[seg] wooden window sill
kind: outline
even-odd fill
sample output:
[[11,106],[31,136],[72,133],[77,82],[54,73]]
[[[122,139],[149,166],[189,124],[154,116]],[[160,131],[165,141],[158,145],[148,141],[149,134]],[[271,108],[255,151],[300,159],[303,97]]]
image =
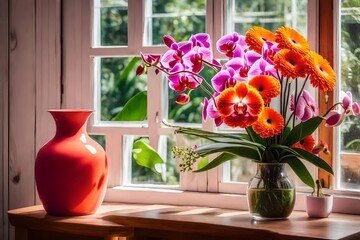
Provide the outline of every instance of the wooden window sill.
[[104,203],[94,215],[65,217],[47,215],[41,206],[35,206],[8,211],[10,223],[15,226],[16,240],[67,239],[87,240],[104,239],[158,240],[171,239],[179,240],[184,239],[207,239],[284,239],[288,240],[297,239],[360,239],[360,215],[352,215],[332,213],[329,218],[319,219],[308,218],[305,212],[294,211],[288,219],[277,221],[267,221],[261,222],[252,220],[250,214],[246,211],[201,207],[164,205],[124,204],[118,203]]

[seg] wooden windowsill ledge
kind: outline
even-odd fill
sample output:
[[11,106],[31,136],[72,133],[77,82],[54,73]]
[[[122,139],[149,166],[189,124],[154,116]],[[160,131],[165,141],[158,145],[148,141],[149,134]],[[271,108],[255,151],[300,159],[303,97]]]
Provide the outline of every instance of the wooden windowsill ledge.
[[288,240],[297,239],[347,239],[360,239],[360,215],[352,215],[332,213],[329,218],[317,219],[308,218],[306,212],[294,211],[288,219],[275,221],[253,221],[247,211],[188,206],[156,205],[109,203],[104,203],[94,215],[67,217],[47,215],[41,206],[35,206],[8,211],[10,223],[15,226],[16,240],[47,239],[85,239],[89,240],[102,239],[160,240],[171,239],[179,240],[202,239],[210,240],[215,239],[284,239]]

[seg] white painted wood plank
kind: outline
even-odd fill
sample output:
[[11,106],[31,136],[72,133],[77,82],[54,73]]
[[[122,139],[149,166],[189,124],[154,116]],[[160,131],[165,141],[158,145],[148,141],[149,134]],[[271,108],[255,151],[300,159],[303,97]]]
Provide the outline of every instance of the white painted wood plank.
[[34,170],[33,172],[35,157],[35,140],[34,136],[35,130],[35,0],[11,0],[9,5],[10,7],[10,47],[9,60],[10,66],[9,77],[9,208],[12,209],[34,204]]
[[61,81],[60,77],[61,65],[61,55],[60,42],[61,38],[60,27],[60,0],[37,0],[36,5],[36,153],[40,148],[41,146],[53,137],[55,130],[55,125],[53,119],[49,113],[47,112],[49,109],[60,108],[61,92]]
[[[61,94],[61,81],[60,77],[61,65],[61,44],[60,11],[61,9],[60,0],[37,0],[36,3],[36,132],[35,136],[36,140],[36,153],[48,141],[54,136],[55,130],[55,125],[53,119],[47,110],[51,109],[60,108]],[[37,194],[36,203],[40,203]]]
[[92,97],[91,71],[90,69],[91,61],[89,52],[91,40],[91,26],[90,22],[91,18],[90,0],[84,1],[63,0],[63,31],[63,72],[62,79],[63,77],[64,90],[62,108],[93,108]]
[[0,1],[0,217],[1,215],[0,224],[0,239],[8,240],[8,228],[9,224],[6,212],[8,208],[8,163],[8,86],[9,82],[8,63],[8,0],[3,0],[5,1]]

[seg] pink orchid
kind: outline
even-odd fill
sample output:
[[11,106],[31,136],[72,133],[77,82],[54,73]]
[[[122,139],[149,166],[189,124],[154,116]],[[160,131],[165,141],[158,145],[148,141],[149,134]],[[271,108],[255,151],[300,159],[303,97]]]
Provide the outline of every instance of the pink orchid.
[[176,99],[176,103],[183,105],[188,103],[190,100],[190,96],[188,94],[182,93],[181,94],[180,93]]
[[161,59],[161,65],[166,69],[171,69],[178,63],[182,63],[183,56],[187,53],[192,49],[192,42],[187,41],[185,42],[176,43],[174,39],[173,41],[172,38],[168,36],[164,36],[164,41],[166,45],[170,44],[170,50],[169,50],[165,53]]
[[233,68],[229,67],[227,68],[222,70],[217,73],[211,80],[212,84],[214,88],[217,92],[221,92],[227,88],[232,87],[234,87],[237,82],[246,81],[246,79],[242,78]]
[[217,42],[216,47],[219,52],[224,54],[231,59],[231,58],[238,57],[243,57],[246,48],[245,37],[235,32],[234,33],[226,35],[220,38]]
[[156,66],[159,62],[161,58],[161,55],[144,55],[141,51],[140,53],[141,57],[143,61],[144,61],[146,65],[151,66]]
[[[213,99],[208,100],[205,96],[204,100],[203,113],[202,113],[204,121],[206,121],[208,116],[214,120],[216,126],[220,126],[223,122],[221,116],[217,110],[215,105]],[[214,96],[216,100],[216,97],[220,94],[215,94]]]
[[210,48],[211,44],[210,42],[210,38],[209,34],[205,33],[197,33],[199,34],[192,35],[189,40],[193,43],[193,46],[197,46],[201,47]]
[[203,61],[205,61],[211,63],[213,59],[213,56],[212,51],[204,47],[195,46],[195,47],[188,52],[183,56],[183,61],[186,66],[189,67],[192,72],[196,73],[200,72],[203,68]]
[[136,70],[136,74],[137,76],[140,75],[144,74],[146,71],[146,66],[140,65],[139,65]]
[[169,83],[169,87],[175,91],[177,92],[181,92],[187,89],[188,88],[193,89],[197,88],[202,81],[202,79],[190,73],[185,72],[181,72],[185,70],[186,70],[184,65],[180,64],[175,65],[173,69],[172,69],[167,77],[170,82]]
[[341,94],[342,98],[342,106],[344,109],[346,117],[347,116],[352,115],[356,116],[359,115],[360,111],[360,108],[358,103],[352,101],[352,93],[348,91],[346,93],[342,91],[340,94]]
[[277,78],[276,69],[275,70],[274,65],[271,64],[267,61],[262,58],[260,58],[251,66],[248,72],[248,79],[250,79],[256,76],[261,75],[269,75],[275,77],[273,78]]
[[340,95],[342,99],[341,105],[344,110],[342,114],[340,111],[336,110],[332,110],[325,116],[326,118],[325,126],[328,127],[334,127],[338,126],[344,121],[346,116],[354,115],[355,116],[359,115],[360,111],[360,108],[358,103],[352,101],[352,95],[349,91],[345,93],[346,92],[340,91]]
[[[294,97],[294,93],[291,94],[290,99],[290,109],[291,111],[295,111],[295,116],[303,122],[313,117],[318,116],[318,109],[317,105],[315,101],[309,92],[305,90],[303,90],[297,101],[297,105],[295,108]],[[295,110],[296,107],[296,112]]]

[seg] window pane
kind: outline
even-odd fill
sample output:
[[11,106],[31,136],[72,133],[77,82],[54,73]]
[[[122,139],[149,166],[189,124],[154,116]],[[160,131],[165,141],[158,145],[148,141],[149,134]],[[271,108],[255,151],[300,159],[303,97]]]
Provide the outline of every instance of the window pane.
[[[360,1],[343,0],[341,3],[341,20],[340,41],[341,57],[339,57],[341,69],[341,90],[351,92],[353,97],[353,101],[360,102],[360,30]],[[341,149],[341,178],[340,187],[346,189],[360,189],[360,137],[360,118],[351,116],[346,118],[345,123],[342,124],[340,129]]]
[[[94,61],[94,77],[97,100],[96,105],[96,110],[102,114],[97,120],[104,121],[117,120],[114,119],[124,106],[131,98],[147,89],[147,84],[146,75],[136,76],[136,67],[142,63],[139,57],[127,58],[103,58],[97,57]],[[134,100],[137,105],[143,107],[138,107],[135,115],[132,120],[135,121],[143,121],[146,117],[146,102],[142,101],[144,99],[139,97]],[[116,119],[119,121],[130,121],[127,119]]]
[[93,41],[95,46],[126,46],[128,43],[128,0],[94,0],[94,21]]
[[199,0],[195,1],[191,0],[184,0],[180,1],[176,0],[145,0],[145,34],[144,32],[145,45],[158,45],[163,44],[163,35],[171,35],[177,41],[186,41],[193,34],[205,31],[206,0]]
[[307,0],[295,0],[291,1],[285,0],[229,0],[227,16],[228,16],[227,29],[225,30],[229,33],[236,31],[240,34],[245,34],[248,29],[255,25],[263,27],[271,31],[275,31],[277,28],[285,25],[293,28],[300,32],[304,36],[306,36],[307,16]]
[[101,135],[89,134],[89,136],[103,147],[103,149],[107,150],[106,149],[106,139],[104,135]]
[[171,149],[175,144],[175,139],[174,134],[170,136],[160,136],[157,151],[162,158],[166,162],[163,164],[159,164],[155,165],[156,172],[150,169],[139,165],[133,157],[132,154],[133,143],[140,139],[147,142],[150,140],[146,137],[125,136],[124,141],[124,156],[123,158],[125,162],[124,174],[125,178],[124,179],[125,185],[142,185],[146,184],[163,185],[171,185],[176,187],[179,183],[179,171],[178,164],[174,158]]

